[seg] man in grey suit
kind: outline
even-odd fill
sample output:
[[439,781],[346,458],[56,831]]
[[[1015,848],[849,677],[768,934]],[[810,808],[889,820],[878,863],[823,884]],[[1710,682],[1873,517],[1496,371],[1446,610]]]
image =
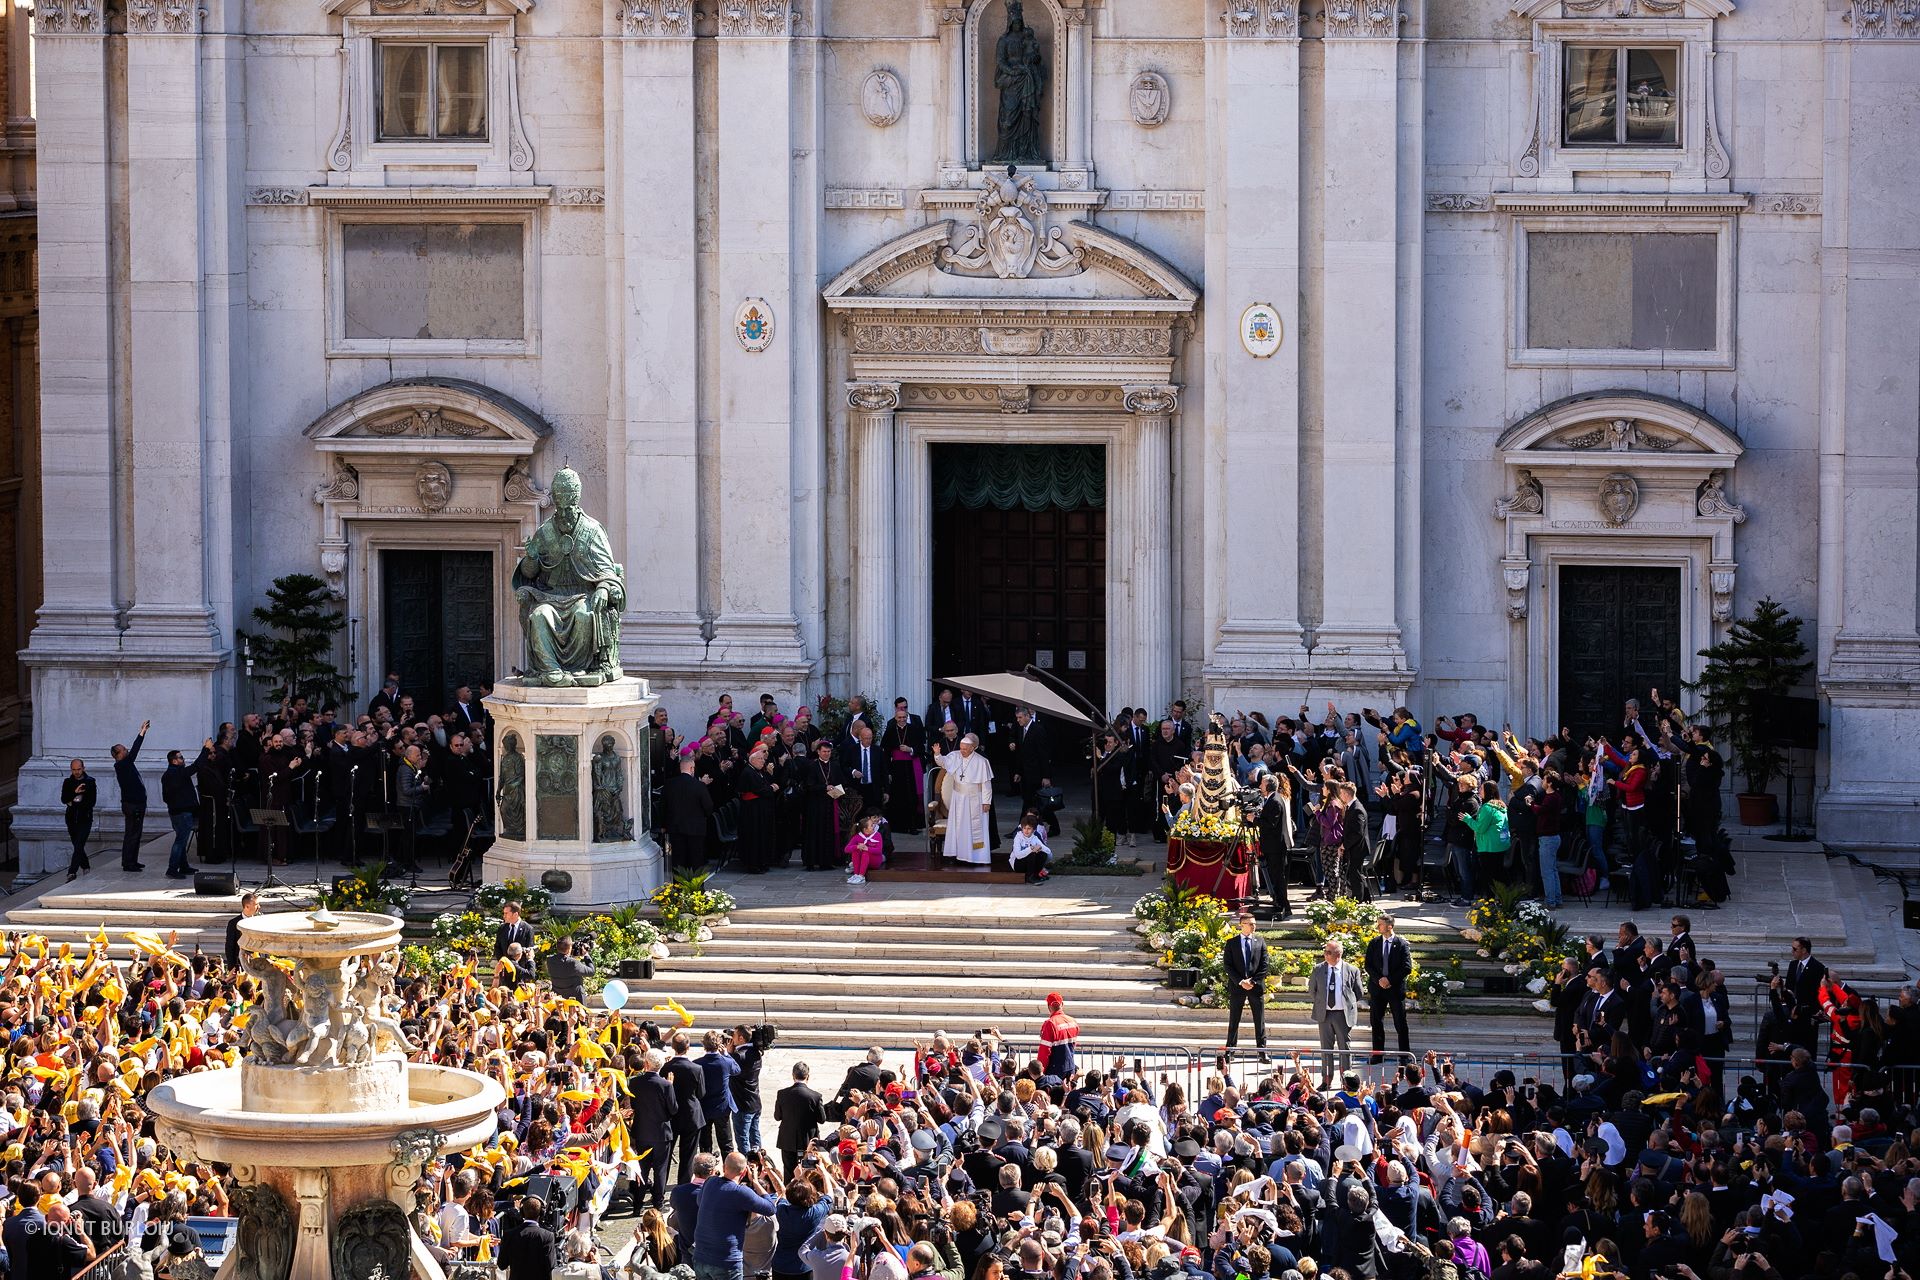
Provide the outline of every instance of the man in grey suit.
[[1323,1055],[1323,1089],[1331,1087],[1332,1081],[1351,1068],[1350,1036],[1364,997],[1364,985],[1359,969],[1344,959],[1342,943],[1336,938],[1326,941],[1322,961],[1314,967],[1308,983],[1312,996],[1312,1016],[1319,1028],[1320,1045]]

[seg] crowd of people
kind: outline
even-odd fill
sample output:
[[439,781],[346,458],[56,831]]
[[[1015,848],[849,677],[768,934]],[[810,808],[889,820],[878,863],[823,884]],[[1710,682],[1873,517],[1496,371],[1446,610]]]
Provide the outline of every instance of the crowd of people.
[[[401,687],[401,675],[391,672],[364,712],[354,717],[302,695],[291,696],[270,713],[246,713],[239,724],[222,722],[190,762],[182,750],[169,750],[159,787],[174,835],[166,876],[175,879],[191,877],[194,856],[204,863],[264,860],[288,866],[296,852],[345,864],[378,860],[402,875],[414,870],[422,842],[435,839],[457,850],[491,821],[491,722],[483,701],[491,685],[458,686],[446,710],[429,712]],[[123,870],[139,872],[150,795],[140,756],[149,724],[142,724],[130,744],[115,744],[110,752],[122,828],[120,857]],[[72,850],[67,880],[91,867],[89,847],[101,798],[98,783],[82,759],[73,759],[61,795]],[[259,823],[261,810],[283,820]]]
[[[1920,1266],[1920,1123],[1913,1070],[1920,1016],[1912,991],[1876,1016],[1801,944],[1769,988],[1771,1010],[1753,1055],[1729,1056],[1731,1017],[1683,915],[1664,938],[1587,939],[1587,960],[1556,985],[1561,1055],[1541,1055],[1541,1070],[1477,1070],[1432,1053],[1350,1064],[1219,1060],[1201,1080],[1100,1059],[1055,995],[1030,1053],[989,1027],[959,1040],[938,1032],[897,1057],[876,1046],[826,1094],[803,1062],[763,1080],[775,1028],[658,1024],[610,1013],[526,980],[524,922],[503,922],[494,950],[435,972],[404,972],[390,1010],[422,1058],[491,1074],[506,1092],[491,1138],[421,1165],[412,1228],[453,1275],[521,1280],[906,1280],[1251,1280],[1596,1276],[1641,1280],[1910,1280]],[[230,1170],[167,1148],[142,1103],[169,1076],[234,1065],[257,986],[225,956],[183,955],[150,938],[137,962],[112,962],[104,932],[83,952],[11,935],[0,980],[0,1124],[6,1280],[68,1280],[101,1257],[122,1267],[91,1274],[201,1280],[210,1272],[196,1221],[234,1211]]]

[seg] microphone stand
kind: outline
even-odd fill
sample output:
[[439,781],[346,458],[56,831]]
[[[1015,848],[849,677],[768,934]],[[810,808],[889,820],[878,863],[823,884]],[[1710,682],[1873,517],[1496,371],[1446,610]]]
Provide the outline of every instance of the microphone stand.
[[[274,868],[274,837],[272,828],[262,826],[261,833],[267,847],[267,870],[260,889],[278,888],[289,891],[292,887],[280,878]],[[274,783],[278,776],[278,771],[269,773],[262,797],[262,809],[269,807],[272,801]],[[282,828],[287,825],[284,816],[279,823]]]
[[312,794],[311,807],[311,820],[314,830],[315,877],[314,884],[316,895],[320,892],[322,878],[321,857],[321,833],[319,829],[321,791],[320,778],[321,770],[315,769],[309,778]]
[[357,773],[360,766],[355,764],[350,766],[349,774],[350,782],[347,800],[347,826],[345,836],[348,849],[348,862],[357,867],[359,858],[357,843],[357,825],[355,807],[355,801],[357,794]]

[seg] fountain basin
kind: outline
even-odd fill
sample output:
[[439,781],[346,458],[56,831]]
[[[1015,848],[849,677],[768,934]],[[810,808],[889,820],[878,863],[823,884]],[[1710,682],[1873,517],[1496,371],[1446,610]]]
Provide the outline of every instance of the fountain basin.
[[[169,1080],[152,1089],[148,1102],[166,1141],[206,1159],[239,1164],[315,1168],[387,1164],[395,1161],[395,1138],[428,1130],[437,1136],[436,1150],[459,1151],[488,1139],[495,1130],[494,1111],[505,1098],[499,1082],[470,1071],[428,1064],[398,1063],[404,1070],[404,1101],[396,1107],[373,1110],[328,1109],[327,1094],[348,1083],[337,1070],[324,1072],[252,1067],[202,1072]],[[295,1088],[306,1090],[308,1111],[246,1109],[242,1104],[243,1078],[264,1070],[282,1079],[290,1102]]]

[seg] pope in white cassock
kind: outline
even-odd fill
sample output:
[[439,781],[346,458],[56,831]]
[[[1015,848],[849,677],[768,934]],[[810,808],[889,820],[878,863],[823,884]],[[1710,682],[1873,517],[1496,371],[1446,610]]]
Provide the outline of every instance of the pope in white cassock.
[[961,738],[958,750],[941,756],[938,761],[945,774],[943,785],[948,814],[943,853],[947,857],[970,863],[989,864],[992,858],[990,816],[993,799],[993,770],[986,758],[978,752],[978,739],[970,733]]

